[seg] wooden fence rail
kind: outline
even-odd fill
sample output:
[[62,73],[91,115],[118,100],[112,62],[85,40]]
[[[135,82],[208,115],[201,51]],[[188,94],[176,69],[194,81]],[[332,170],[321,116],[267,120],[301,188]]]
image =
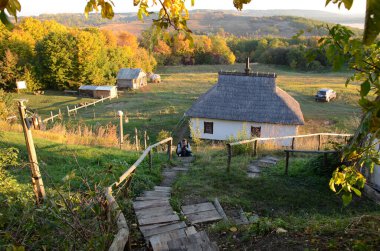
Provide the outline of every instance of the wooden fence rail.
[[255,138],[226,144],[228,157],[227,160],[227,171],[231,170],[230,169],[233,153],[233,146],[243,145],[247,144],[252,143],[253,147],[253,156],[257,156],[258,142],[271,141],[283,140],[290,139],[292,140],[291,146],[290,146],[293,151],[294,149],[295,143],[295,139],[299,138],[318,137],[318,150],[321,150],[322,144],[322,138],[323,136],[334,137],[340,137],[347,139],[353,136],[352,134],[345,134],[325,133],[319,133],[315,134],[300,135],[288,136],[281,137],[263,138]]
[[[102,98],[91,103],[85,103],[85,105],[77,106],[79,107],[75,106],[74,108],[70,109],[68,105],[67,108],[67,112],[69,117],[70,115],[70,113],[75,112],[75,114],[76,114],[78,110],[85,108],[86,108],[93,105],[94,107],[97,103],[102,102],[102,104],[105,100],[109,99],[111,101],[114,97],[115,99],[115,97],[107,96],[109,97],[105,97],[103,98],[102,96]],[[118,96],[116,97],[117,99],[118,97]]]
[[[95,105],[100,102],[105,102],[103,101],[109,99],[110,101],[114,98],[110,96],[107,96],[109,97],[102,98],[91,103],[86,103],[85,105],[79,106],[75,106],[71,110],[69,106],[67,106],[67,115],[70,116],[70,112],[71,113],[75,112],[73,113],[77,114],[77,111],[81,109],[86,108],[89,106]],[[52,111],[50,112],[51,116],[45,119],[43,119],[44,124],[45,123],[50,121],[54,121],[55,118],[63,116],[63,114],[59,108],[59,113],[55,115],[54,115]]]
[[126,221],[125,217],[122,212],[116,200],[113,196],[113,187],[118,187],[124,182],[128,182],[126,189],[128,189],[129,182],[133,174],[137,168],[148,155],[149,157],[149,167],[152,168],[152,153],[153,149],[161,145],[167,144],[168,145],[167,149],[168,159],[170,161],[172,157],[172,153],[171,151],[174,138],[170,137],[155,144],[148,147],[145,150],[136,162],[124,173],[119,177],[118,181],[114,183],[110,186],[105,189],[105,196],[108,203],[110,213],[112,212],[113,215],[116,215],[116,219],[118,231],[108,251],[119,251],[124,250],[129,240],[129,228]]

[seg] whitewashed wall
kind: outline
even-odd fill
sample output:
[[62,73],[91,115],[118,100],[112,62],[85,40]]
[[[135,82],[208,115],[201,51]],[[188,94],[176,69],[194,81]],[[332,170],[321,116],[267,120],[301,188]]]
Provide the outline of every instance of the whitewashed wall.
[[[378,189],[380,189],[380,167],[379,165],[375,165],[374,170],[375,171],[371,174],[368,174],[369,182],[373,184]],[[380,150],[380,142],[377,146],[377,149]]]
[[[251,126],[257,127],[261,127],[261,137],[273,137],[290,136],[297,135],[297,131],[298,127],[294,125],[283,125],[273,124],[257,123],[249,122],[231,121],[211,119],[196,118],[192,118],[190,121],[191,131],[196,133],[199,137],[203,139],[218,140],[226,140],[231,137],[237,138],[239,132],[245,130],[248,137],[250,137],[251,133]],[[213,134],[204,134],[204,122],[214,122]],[[290,146],[292,141],[291,139],[287,140],[281,140],[281,142],[276,142],[283,146]]]

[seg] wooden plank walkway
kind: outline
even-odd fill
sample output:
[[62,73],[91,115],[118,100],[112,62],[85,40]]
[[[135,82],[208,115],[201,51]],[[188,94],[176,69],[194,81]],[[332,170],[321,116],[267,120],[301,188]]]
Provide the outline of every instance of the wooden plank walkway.
[[[171,186],[175,181],[178,174],[186,172],[191,165],[190,159],[185,159],[180,167],[170,168],[165,168],[162,173],[163,175],[163,180],[160,186],[155,186],[153,190],[144,192],[141,196],[136,198],[133,205],[140,230],[150,248],[155,251],[192,250],[203,251],[201,250],[215,251],[219,249],[216,243],[212,243],[205,232],[197,232],[194,226],[187,226],[185,222],[180,220],[180,218],[172,208],[169,201],[171,194]],[[211,206],[206,204],[202,206],[193,206],[193,210],[200,214],[208,212],[209,216],[220,219],[220,214],[216,215],[213,210],[205,210]],[[196,222],[198,215],[194,215],[192,222]],[[216,211],[215,206],[213,209]]]

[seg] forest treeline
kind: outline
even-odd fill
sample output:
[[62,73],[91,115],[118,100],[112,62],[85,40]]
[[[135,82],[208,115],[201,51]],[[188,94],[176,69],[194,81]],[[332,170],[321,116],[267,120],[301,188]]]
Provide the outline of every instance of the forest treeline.
[[13,90],[16,86],[16,81],[25,80],[30,91],[45,89],[75,89],[84,84],[99,85],[114,85],[116,81],[116,76],[119,69],[125,67],[141,68],[147,72],[153,72],[157,65],[227,64],[242,62],[249,56],[253,62],[288,66],[293,69],[318,71],[330,66],[324,52],[318,48],[318,37],[276,38],[272,37],[264,38],[237,37],[221,31],[214,35],[193,35],[193,43],[183,35],[172,32],[163,32],[158,35],[154,35],[151,29],[144,31],[139,38],[127,32],[115,32],[93,28],[83,28],[67,27],[51,20],[42,21],[32,18],[25,18],[11,31],[7,30],[4,26],[0,25],[0,89]]
[[233,36],[228,38],[228,45],[236,57],[237,62],[244,62],[247,57],[250,57],[252,61],[265,64],[269,64],[289,66],[291,68],[295,70],[310,71],[317,71],[332,67],[328,60],[324,51],[320,49],[318,41],[321,37],[311,37],[307,38],[303,37],[297,37],[289,39],[287,38],[273,38],[273,37],[257,39],[247,38],[238,38]]
[[156,66],[156,60],[148,51],[140,46],[135,36],[125,32],[116,33],[95,28],[87,28],[83,29],[66,27],[54,21],[40,21],[33,18],[25,18],[11,31],[7,30],[4,26],[0,25],[0,89],[9,90],[14,89],[16,80],[25,80],[30,91],[42,89],[74,89],[83,84],[104,85],[114,85],[117,72],[121,67],[141,67],[147,72],[152,71]]

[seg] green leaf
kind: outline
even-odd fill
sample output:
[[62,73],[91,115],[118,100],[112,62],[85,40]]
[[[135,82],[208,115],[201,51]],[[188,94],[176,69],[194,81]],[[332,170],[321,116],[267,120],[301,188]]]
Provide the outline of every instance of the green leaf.
[[371,89],[371,86],[369,81],[367,80],[361,84],[360,94],[362,97],[367,96]]
[[3,24],[9,29],[13,29],[14,26],[12,22],[10,22],[10,21],[4,10],[1,10],[0,13],[0,19]]
[[355,194],[360,197],[362,193],[361,192],[360,190],[353,187],[351,187],[351,190],[354,191]]
[[365,25],[363,39],[363,43],[367,45],[370,45],[376,38],[380,32],[380,1],[378,0],[367,0],[366,14],[365,21]]
[[342,196],[342,198],[344,206],[348,206],[352,200],[352,194],[350,193],[344,193]]

